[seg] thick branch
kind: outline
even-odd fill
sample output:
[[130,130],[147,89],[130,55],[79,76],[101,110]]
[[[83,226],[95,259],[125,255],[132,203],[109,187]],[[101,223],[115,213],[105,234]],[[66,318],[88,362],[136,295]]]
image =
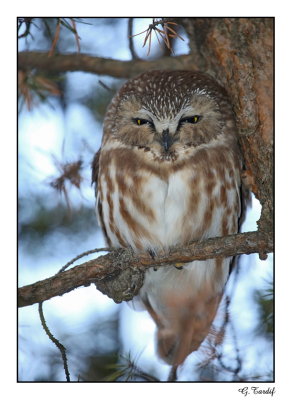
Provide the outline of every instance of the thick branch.
[[82,264],[52,277],[20,288],[18,292],[18,303],[19,307],[27,306],[39,302],[47,300],[57,295],[61,295],[81,286],[87,286],[94,282],[115,276],[129,268],[134,271],[139,269],[144,270],[151,267],[161,267],[178,263],[186,263],[196,260],[201,260],[225,256],[226,257],[244,254],[258,253],[264,255],[273,251],[273,234],[264,234],[260,232],[249,232],[240,234],[223,237],[214,238],[201,242],[195,242],[184,248],[173,248],[169,254],[161,255],[154,259],[147,254],[133,254],[129,249],[118,249],[106,255]]
[[63,54],[48,56],[48,53],[38,52],[20,52],[18,56],[18,68],[22,70],[37,68],[38,69],[52,72],[83,71],[104,75],[108,75],[119,78],[129,78],[152,69],[172,69],[170,70],[185,69],[192,70],[196,69],[191,56],[189,55],[185,55],[174,57],[164,57],[159,59],[147,61],[143,60],[122,61],[106,58],[101,58],[83,54]]

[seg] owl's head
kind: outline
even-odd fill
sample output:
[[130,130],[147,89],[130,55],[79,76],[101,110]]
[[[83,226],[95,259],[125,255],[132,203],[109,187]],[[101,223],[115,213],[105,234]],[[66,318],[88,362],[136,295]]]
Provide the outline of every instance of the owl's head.
[[104,127],[104,141],[111,140],[117,141],[125,146],[147,151],[163,160],[173,160],[179,155],[190,152],[198,147],[209,143],[215,140],[224,142],[229,136],[234,136],[235,123],[231,105],[224,89],[210,77],[199,72],[183,71],[150,71],[126,82],[114,98],[107,111]]

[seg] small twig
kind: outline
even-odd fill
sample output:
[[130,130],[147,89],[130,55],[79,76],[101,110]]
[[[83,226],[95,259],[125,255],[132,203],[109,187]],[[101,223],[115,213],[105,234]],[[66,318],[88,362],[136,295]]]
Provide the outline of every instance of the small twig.
[[49,338],[56,346],[59,350],[61,354],[67,382],[70,382],[70,375],[68,367],[68,363],[66,353],[66,349],[53,335],[47,325],[45,319],[43,311],[42,302],[41,303],[40,301],[38,311],[39,309],[39,314],[42,326]]
[[59,162],[53,154],[54,161],[57,167],[61,173],[58,177],[53,179],[50,183],[50,186],[59,192],[64,194],[65,200],[70,214],[71,211],[70,202],[67,189],[66,182],[67,182],[79,189],[82,181],[82,177],[80,172],[82,168],[82,159],[75,162],[71,162],[63,163]]
[[[131,38],[142,34],[146,32],[144,42],[142,47],[144,47],[149,39],[147,55],[147,57],[150,53],[151,48],[152,32],[154,31],[159,44],[160,46],[160,40],[159,42],[158,34],[160,35],[164,42],[167,48],[170,52],[174,53],[170,42],[169,37],[174,38],[178,38],[182,40],[184,40],[174,29],[169,26],[169,24],[174,25],[178,25],[177,23],[169,21],[168,20],[163,18],[159,20],[155,20],[155,18],[153,18],[152,24],[149,25],[147,29],[137,34],[128,36]],[[161,25],[162,29],[160,29],[156,26]]]
[[139,58],[136,52],[134,47],[133,36],[133,18],[129,18],[128,21],[128,31],[129,45],[129,49],[131,53],[133,61],[134,60]]
[[159,46],[162,48],[162,44],[161,43],[156,29],[154,32],[156,36]]
[[149,44],[148,49],[147,56],[149,56],[151,48],[152,33],[150,30],[149,39]]
[[168,26],[170,24],[177,25],[176,23],[168,21],[169,22],[165,23],[165,28],[169,30],[169,31],[173,33],[169,34],[168,35],[173,38],[177,37],[181,39],[183,42],[184,40],[184,38],[180,35],[173,29]]
[[77,50],[79,54],[80,52],[80,36],[79,38],[78,33],[76,27],[76,23],[74,19],[72,18],[70,18],[70,19],[72,23],[73,29],[76,32],[74,33],[77,46]]
[[89,250],[78,255],[71,260],[60,269],[55,275],[55,276],[64,271],[72,264],[79,259],[83,257],[91,254],[105,251],[108,252],[114,250],[110,248],[97,248],[95,249]]
[[[231,300],[234,296],[238,279],[239,273],[239,267],[238,265],[235,271],[234,270],[235,275],[232,286],[230,295],[227,295],[225,299],[225,317],[222,325],[219,331],[221,333],[225,332],[228,323],[232,332],[233,339],[236,355],[237,367],[233,368],[233,367],[226,366],[222,358],[224,356],[216,350],[216,357],[221,367],[222,368],[227,371],[233,373],[233,377],[236,378],[240,372],[242,367],[242,361],[240,357],[239,349],[237,343],[237,339],[236,334],[233,323],[230,319],[229,312]],[[217,347],[217,343],[215,343],[215,347]]]
[[[233,377],[236,378],[241,370],[242,366],[242,361],[240,357],[239,349],[238,347],[236,334],[233,323],[232,322],[229,317],[229,311],[231,300],[229,296],[226,296],[226,309],[225,320],[222,328],[226,329],[227,324],[229,324],[231,330],[236,354],[236,361],[237,365],[235,368],[226,366],[222,358],[223,357],[222,353],[217,353],[217,358],[219,362],[221,367],[226,370],[233,373]],[[233,291],[235,287],[235,280],[234,282]]]
[[[46,323],[43,311],[43,307],[42,306],[43,302],[39,302],[39,314],[42,326],[49,338],[57,347],[60,350],[63,362],[66,378],[67,382],[70,382],[70,375],[68,367],[68,363],[66,353],[66,349],[53,335],[49,329]],[[98,248],[100,249],[95,249],[84,252],[80,254],[71,260],[58,271],[56,275],[60,274],[61,273],[72,264],[77,260],[83,257],[93,253],[104,251],[110,251],[110,249],[108,248]]]
[[61,22],[59,18],[58,20],[54,37],[51,48],[48,54],[49,57],[51,57],[54,53],[55,48],[59,39],[60,33]]
[[25,23],[25,31],[21,34],[18,37],[18,39],[25,37],[28,37],[26,36],[31,35],[30,30],[30,29],[32,22],[33,18],[19,18],[18,21],[18,31],[19,31],[23,23]]
[[167,31],[167,24],[163,24],[164,42],[165,41],[166,46],[172,53],[173,51],[171,47],[169,39],[169,35]]
[[112,89],[108,86],[101,80],[98,80],[98,83],[105,89],[110,92],[113,92],[113,89]]
[[140,378],[140,377],[144,379],[149,382],[159,382],[159,379],[158,379],[152,375],[145,372],[137,366],[131,361],[129,361],[129,367],[130,371],[128,374],[128,376],[136,376]]
[[169,382],[175,382],[177,379],[177,370],[178,366],[172,366],[167,380]]

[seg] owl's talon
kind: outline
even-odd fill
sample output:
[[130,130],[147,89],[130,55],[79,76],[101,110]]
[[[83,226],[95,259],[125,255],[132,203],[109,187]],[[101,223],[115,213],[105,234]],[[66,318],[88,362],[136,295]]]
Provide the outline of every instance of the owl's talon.
[[181,263],[177,262],[179,263],[175,263],[174,267],[179,270],[182,270],[184,265],[185,264]]
[[[153,260],[155,259],[155,253],[152,249],[148,249],[148,251],[150,255]],[[153,267],[153,270],[156,271],[157,271],[157,267]]]
[[[148,251],[153,260],[155,260],[155,254],[153,250],[149,249]],[[153,267],[153,271],[157,271],[157,267]]]
[[155,259],[155,252],[151,249],[148,250],[148,251],[150,255],[152,258],[153,259]]

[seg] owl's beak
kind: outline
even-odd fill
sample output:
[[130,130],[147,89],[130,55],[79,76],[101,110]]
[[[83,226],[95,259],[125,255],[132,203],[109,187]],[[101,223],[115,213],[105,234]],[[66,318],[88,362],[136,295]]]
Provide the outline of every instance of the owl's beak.
[[173,139],[170,134],[169,131],[169,129],[164,129],[162,133],[162,138],[161,143],[166,153],[169,149],[173,143]]

